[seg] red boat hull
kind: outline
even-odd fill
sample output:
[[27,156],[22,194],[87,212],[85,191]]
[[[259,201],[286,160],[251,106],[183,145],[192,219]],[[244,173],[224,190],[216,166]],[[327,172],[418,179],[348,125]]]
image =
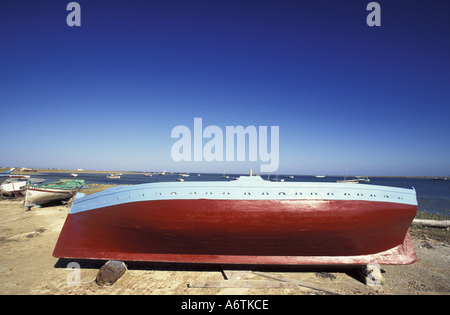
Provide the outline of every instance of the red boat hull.
[[195,199],[191,200],[158,200],[126,203],[68,215],[54,252],[55,257],[66,258],[107,259],[112,260],[244,264],[363,264],[369,263],[390,264],[407,264],[415,262],[416,258],[408,233],[408,228],[416,213],[418,206],[396,203],[347,200],[225,200]]

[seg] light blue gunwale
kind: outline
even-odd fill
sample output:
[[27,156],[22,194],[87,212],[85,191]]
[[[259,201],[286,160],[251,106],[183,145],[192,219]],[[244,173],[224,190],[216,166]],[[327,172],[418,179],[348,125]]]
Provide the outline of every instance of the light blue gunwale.
[[85,196],[80,196],[74,200],[70,212],[71,214],[126,203],[157,200],[182,200],[203,199],[226,200],[354,200],[399,203],[411,205],[417,205],[416,193],[414,188],[409,189],[392,187],[362,184],[319,182],[274,182],[266,181],[258,176],[241,176],[238,180],[230,181],[166,182],[153,183],[125,186],[119,186],[107,189],[101,192]]

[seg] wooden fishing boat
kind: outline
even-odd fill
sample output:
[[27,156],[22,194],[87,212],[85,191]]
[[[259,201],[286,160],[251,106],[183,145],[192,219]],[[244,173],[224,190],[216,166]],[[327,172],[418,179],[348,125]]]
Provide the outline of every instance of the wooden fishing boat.
[[5,193],[13,195],[17,197],[21,195],[21,189],[22,189],[28,184],[37,184],[41,183],[45,180],[44,179],[34,178],[25,179],[21,178],[12,178],[8,179],[0,185],[1,190],[3,195]]
[[417,260],[407,231],[417,211],[416,190],[363,184],[358,185],[337,183],[269,182],[255,176],[241,176],[238,180],[214,182],[166,182],[114,187],[99,193],[86,196],[80,194],[76,196],[56,244],[53,255],[60,258],[199,263],[241,264],[409,264]]
[[61,181],[39,184],[36,185],[32,184],[26,185],[21,191],[25,197],[24,206],[27,207],[31,207],[35,205],[40,205],[45,204],[56,201],[61,201],[68,200],[74,196],[82,187],[84,183],[84,180],[59,180]]

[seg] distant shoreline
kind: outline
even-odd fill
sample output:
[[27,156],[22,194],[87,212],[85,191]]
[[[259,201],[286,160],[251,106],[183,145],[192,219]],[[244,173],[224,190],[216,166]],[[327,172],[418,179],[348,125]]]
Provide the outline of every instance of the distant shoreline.
[[[158,171],[147,172],[143,171],[131,171],[109,170],[78,170],[56,169],[45,169],[39,168],[37,169],[33,169],[33,171],[23,171],[22,174],[45,173],[88,173],[111,174],[121,173],[124,174],[143,174],[148,173],[157,174]],[[411,178],[434,179],[440,179],[449,178],[450,176],[398,176],[376,175],[367,175],[368,177],[373,178]],[[278,177],[291,176],[302,176],[306,177],[310,176],[313,177],[316,175],[310,174],[279,174],[278,173]],[[328,177],[340,177],[344,178],[345,175],[325,175]],[[11,174],[21,174],[20,170],[16,169],[11,172]],[[0,168],[0,172],[4,172],[9,170],[11,168]],[[361,175],[348,175],[347,173],[346,178],[352,178]],[[197,172],[185,172],[173,172],[174,174],[187,173],[199,173]],[[203,173],[206,174],[220,174],[213,172],[211,173]],[[277,176],[276,174],[270,174],[270,176]],[[170,174],[170,171],[166,171],[166,173]],[[234,174],[240,174],[238,173],[231,173]],[[267,173],[262,175],[268,175]]]
[[[109,174],[113,173],[132,174],[145,174],[145,172],[123,171],[112,171],[90,170],[78,170],[56,169],[33,169],[33,171],[25,171],[21,172],[20,170],[16,169],[11,172],[11,174],[17,174],[30,175],[38,173],[70,173],[68,174],[75,173],[79,174],[84,173],[91,173],[104,174],[102,173]],[[9,170],[9,168],[0,168],[0,172],[4,172]]]

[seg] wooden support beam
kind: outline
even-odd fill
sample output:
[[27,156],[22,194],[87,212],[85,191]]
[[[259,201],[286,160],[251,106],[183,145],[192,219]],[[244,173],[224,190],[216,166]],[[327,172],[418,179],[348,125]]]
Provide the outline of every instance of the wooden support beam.
[[254,288],[258,289],[279,288],[290,288],[294,289],[300,286],[315,290],[322,291],[331,294],[338,295],[342,295],[341,293],[318,286],[287,278],[266,273],[253,271],[253,274],[272,279],[277,281],[261,280],[244,280],[251,271],[241,271],[223,270],[224,278],[229,280],[194,281],[188,284],[188,288]]
[[276,280],[295,284],[296,285],[324,292],[335,295],[342,295],[341,293],[315,285],[305,283],[301,281],[291,279],[280,276],[270,274],[261,272],[256,272],[254,271],[253,273],[261,276]]
[[295,288],[299,287],[296,284],[276,281],[264,280],[211,280],[207,281],[194,281],[188,284],[188,288],[250,288],[257,289],[280,288]]
[[225,270],[222,270],[224,277],[227,280],[239,280],[244,279],[252,272],[249,270],[229,270],[223,269]]
[[245,280],[245,278],[253,271],[249,270],[233,270],[223,269],[222,272],[225,280],[194,281],[188,284],[188,288],[250,288],[257,289],[280,288],[297,288],[297,285],[290,283],[285,283],[277,281],[263,280]]
[[428,220],[418,219],[414,219],[412,223],[412,225],[422,226],[427,227],[448,228],[450,227],[450,220]]

